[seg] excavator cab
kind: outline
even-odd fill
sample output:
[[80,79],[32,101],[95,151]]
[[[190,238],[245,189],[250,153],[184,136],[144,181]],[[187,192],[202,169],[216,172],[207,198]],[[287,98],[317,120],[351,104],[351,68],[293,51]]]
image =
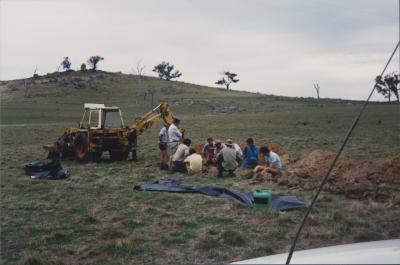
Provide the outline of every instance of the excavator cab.
[[85,111],[79,124],[79,128],[84,129],[103,129],[120,128],[124,127],[124,123],[121,111],[119,107],[111,106],[113,107],[107,107],[103,104],[85,103],[84,106]]

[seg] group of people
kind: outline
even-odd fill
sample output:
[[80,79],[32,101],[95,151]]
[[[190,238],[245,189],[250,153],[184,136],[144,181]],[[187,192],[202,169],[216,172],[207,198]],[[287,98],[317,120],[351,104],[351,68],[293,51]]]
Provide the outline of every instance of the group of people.
[[180,121],[178,118],[174,118],[172,125],[165,124],[163,128],[160,130],[159,137],[159,148],[161,152],[160,159],[160,170],[168,170],[180,172],[185,173],[198,173],[202,171],[202,165],[203,161],[201,155],[196,153],[195,149],[190,148],[191,144],[191,139],[184,139],[182,131],[179,128]]
[[[202,171],[203,165],[203,157],[207,166],[216,166],[218,170],[218,176],[223,176],[224,172],[228,172],[228,176],[235,176],[234,172],[238,167],[243,168],[252,168],[254,173],[269,173],[273,176],[279,175],[282,168],[282,164],[279,155],[266,146],[258,148],[253,139],[249,137],[246,141],[246,145],[242,150],[238,144],[229,139],[223,143],[219,140],[209,137],[202,150],[201,154],[197,154],[195,149],[191,147],[191,139],[184,139],[183,134],[179,128],[180,120],[175,117],[171,125],[165,125],[161,130],[159,134],[159,147],[161,151],[160,162],[160,169],[180,172],[185,173],[198,173]],[[259,153],[265,160],[265,165],[259,165]]]
[[[233,143],[231,139],[227,139],[224,144],[219,140],[215,140],[211,137],[207,139],[207,143],[203,146],[202,154],[206,159],[206,164],[217,166],[219,175],[222,176],[224,172],[228,172],[228,175],[234,176],[234,172],[239,166],[243,169],[248,168],[252,168],[254,173],[269,173],[275,176],[279,174],[282,168],[282,164],[279,155],[272,151],[266,145],[259,148],[255,144],[253,138],[248,138],[246,141],[246,145],[242,150],[237,143]],[[259,165],[259,153],[265,158],[266,165]]]

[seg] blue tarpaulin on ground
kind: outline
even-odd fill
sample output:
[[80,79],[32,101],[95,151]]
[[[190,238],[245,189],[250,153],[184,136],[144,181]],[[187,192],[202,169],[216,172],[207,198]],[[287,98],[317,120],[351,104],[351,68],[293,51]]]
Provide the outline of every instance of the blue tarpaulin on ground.
[[[223,186],[215,185],[194,185],[182,184],[180,176],[172,176],[165,179],[158,180],[154,182],[134,186],[134,190],[143,191],[157,191],[164,192],[187,193],[197,193],[215,197],[235,199],[250,208],[254,208],[254,200],[252,192],[241,192],[230,189]],[[272,201],[272,208],[275,210],[286,211],[295,209],[306,206],[306,203],[298,200],[296,196],[273,196]]]

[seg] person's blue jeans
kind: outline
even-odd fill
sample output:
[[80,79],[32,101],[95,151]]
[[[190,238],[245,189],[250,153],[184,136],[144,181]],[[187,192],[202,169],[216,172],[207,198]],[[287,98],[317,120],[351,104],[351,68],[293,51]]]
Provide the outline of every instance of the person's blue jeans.
[[248,159],[244,159],[241,166],[242,168],[246,168],[250,167],[254,169],[257,165],[258,164],[258,160],[257,159],[253,159],[249,158]]

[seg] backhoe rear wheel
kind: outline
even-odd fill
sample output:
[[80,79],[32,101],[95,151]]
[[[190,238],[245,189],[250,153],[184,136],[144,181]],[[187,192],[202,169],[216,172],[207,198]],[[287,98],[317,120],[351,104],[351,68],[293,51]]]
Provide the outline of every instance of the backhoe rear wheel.
[[88,139],[86,134],[82,133],[78,133],[75,138],[73,148],[74,146],[74,154],[76,158],[77,161],[81,163],[87,163],[89,158],[88,145]]

